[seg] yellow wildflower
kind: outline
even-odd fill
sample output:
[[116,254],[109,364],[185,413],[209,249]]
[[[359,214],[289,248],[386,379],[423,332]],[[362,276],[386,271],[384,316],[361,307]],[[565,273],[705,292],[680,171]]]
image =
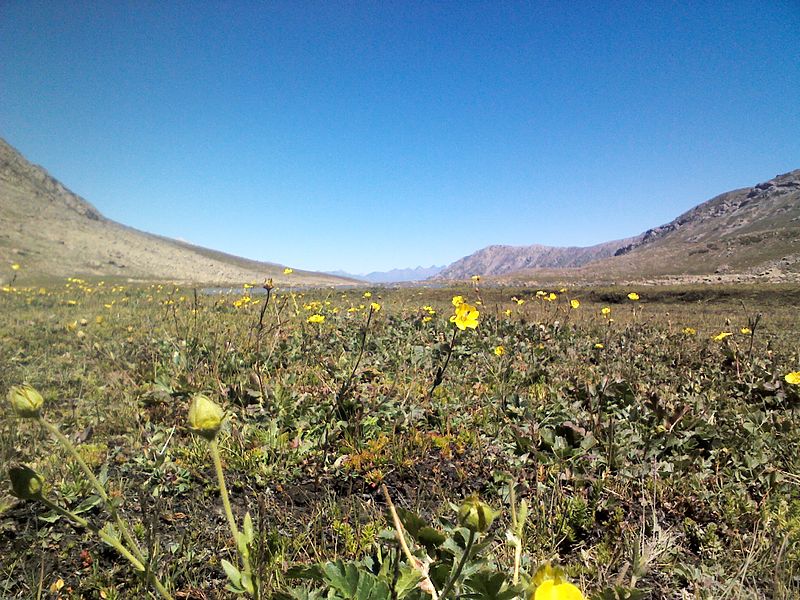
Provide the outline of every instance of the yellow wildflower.
[[320,314],[314,314],[310,316],[309,316],[307,320],[308,323],[316,323],[320,324],[324,322],[326,317]]
[[452,303],[454,307],[457,307],[465,303],[463,296],[459,295],[452,297]]
[[504,313],[506,317],[510,317],[512,313],[511,309],[506,309],[504,312]]
[[455,314],[450,319],[461,331],[469,328],[475,329],[478,324],[479,311],[473,306],[466,303],[462,303],[456,307]]
[[568,582],[549,579],[541,583],[535,590],[532,600],[584,600],[584,596],[578,587]]
[[607,316],[611,313],[611,309],[608,307],[604,307],[601,309],[601,313],[603,316]]
[[572,309],[576,309],[579,308],[580,304],[579,300],[575,299],[573,299],[570,301],[570,305]]
[[377,312],[381,310],[381,304],[380,304],[376,302],[372,302],[370,305],[373,312]]
[[696,335],[697,333],[696,329],[691,327],[686,327],[682,330],[684,334],[690,336]]
[[208,397],[202,394],[195,394],[189,409],[188,416],[188,425],[190,430],[211,442],[215,438],[221,427],[225,415],[223,409]]
[[372,297],[372,293],[368,291],[366,291],[365,293],[364,291],[363,297],[368,299]]
[[476,283],[480,281],[481,278],[480,275],[473,275],[472,277],[471,275],[471,280]]
[[557,300],[558,295],[552,292],[545,298],[549,301],[553,301]]
[[734,335],[730,332],[722,332],[712,338],[715,341],[721,341],[728,337]]
[[283,273],[284,275],[288,275],[293,273],[293,269],[288,267],[286,267],[285,269],[284,267]]
[[800,371],[795,371],[787,374],[784,379],[788,383],[794,385],[800,385]]
[[743,335],[750,335],[752,334],[752,330],[748,327],[744,327],[740,329],[740,333]]
[[494,351],[495,355],[500,356],[502,356],[506,354],[506,350],[504,346],[503,345],[499,345],[495,347]]
[[432,319],[432,317],[428,316],[424,316],[422,320],[423,323],[427,323],[431,321]]
[[627,295],[627,296],[629,300],[633,301],[637,301],[641,298],[639,296],[636,292],[632,292]]
[[11,265],[11,269],[14,271],[16,271],[20,270],[21,266],[19,264],[15,263]]
[[597,349],[604,349],[604,344],[600,343],[595,343],[594,348]]

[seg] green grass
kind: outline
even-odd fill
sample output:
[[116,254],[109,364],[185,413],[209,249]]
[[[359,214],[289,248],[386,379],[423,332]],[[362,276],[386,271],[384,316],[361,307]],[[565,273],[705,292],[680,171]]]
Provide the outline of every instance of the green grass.
[[[800,367],[800,288],[787,286],[639,288],[640,302],[630,302],[622,288],[568,290],[554,303],[535,298],[536,289],[411,288],[386,290],[312,291],[294,295],[275,290],[259,327],[263,296],[237,309],[232,303],[241,296],[208,296],[164,285],[120,288],[94,281],[0,291],[0,392],[27,381],[46,396],[45,416],[75,440],[82,458],[98,473],[107,473],[109,489],[143,546],[156,551],[159,574],[178,598],[229,598],[221,559],[236,563],[236,551],[223,512],[206,444],[185,428],[191,394],[206,392],[230,413],[219,439],[234,511],[240,523],[247,510],[253,516],[265,598],[300,585],[288,568],[333,560],[364,560],[386,545],[386,503],[379,486],[385,483],[395,503],[439,523],[454,519],[451,506],[473,491],[502,512],[494,526],[499,541],[492,551],[496,563],[507,566],[511,551],[500,542],[509,523],[509,479],[530,505],[524,553],[528,571],[547,559],[559,562],[588,595],[619,585],[632,586],[658,598],[760,598],[791,598],[800,596],[800,393],[782,378]],[[7,598],[70,598],[147,598],[147,586],[115,551],[37,503],[15,499],[4,484],[0,491],[0,597]],[[17,419],[4,404],[0,426],[0,464],[26,463],[45,477],[51,498],[74,510],[93,494],[65,453],[33,423]],[[452,295],[482,301],[479,328],[459,333],[442,382],[428,397],[435,374],[450,353]],[[102,525],[103,512],[95,504],[83,516]],[[381,303],[364,336],[369,304]],[[752,337],[739,332],[761,314]],[[306,322],[316,313],[326,316],[322,325]],[[720,342],[710,339],[722,331],[734,334]],[[579,309],[569,309],[570,298],[580,299]]]

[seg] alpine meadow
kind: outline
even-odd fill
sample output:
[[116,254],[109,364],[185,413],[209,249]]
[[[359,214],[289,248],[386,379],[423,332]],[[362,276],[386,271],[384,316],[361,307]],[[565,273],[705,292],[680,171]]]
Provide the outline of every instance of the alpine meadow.
[[88,2],[4,0],[0,10],[0,600],[798,600],[800,593],[800,8],[794,1],[689,3],[493,1]]

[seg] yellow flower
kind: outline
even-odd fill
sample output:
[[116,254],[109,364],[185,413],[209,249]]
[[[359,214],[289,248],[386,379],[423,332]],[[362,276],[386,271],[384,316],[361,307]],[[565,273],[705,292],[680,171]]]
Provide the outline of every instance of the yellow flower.
[[580,304],[580,302],[576,299],[572,299],[570,302],[571,308],[575,309],[579,308]]
[[595,343],[594,348],[597,349],[604,349],[604,344],[600,343]]
[[800,371],[794,371],[796,372],[791,372],[786,375],[784,379],[788,383],[794,385],[800,385]]
[[366,292],[364,292],[363,297],[368,299],[372,297],[372,293],[368,291]]
[[428,316],[424,316],[422,320],[423,323],[427,323],[431,321],[432,319],[432,317]]
[[320,314],[314,314],[310,316],[309,316],[307,320],[308,323],[317,323],[322,324],[325,320],[325,316],[324,316]]
[[459,523],[464,527],[476,533],[485,533],[491,526],[496,516],[496,514],[489,505],[479,500],[477,495],[472,495],[465,500],[459,509],[458,514]]
[[506,350],[504,346],[503,345],[499,345],[495,347],[494,351],[495,355],[500,356],[502,356],[506,354]]
[[549,579],[541,583],[536,589],[533,596],[533,600],[584,600],[584,596],[578,587],[568,582]]
[[697,333],[696,329],[691,327],[686,327],[682,330],[684,334],[689,336],[696,335]]
[[473,275],[472,277],[471,275],[471,280],[476,283],[480,281],[480,276],[478,275]]
[[722,332],[712,338],[715,341],[721,341],[730,336],[734,334],[727,332]]
[[609,315],[611,313],[611,309],[608,307],[603,307],[601,310],[601,314],[605,316]]
[[557,295],[554,293],[552,292],[545,298],[549,301],[553,301],[557,300]]
[[563,287],[558,291],[561,293],[565,293],[567,292],[567,288]]
[[475,307],[465,303],[463,303],[456,306],[455,313],[450,319],[460,330],[464,330],[467,328],[475,329],[478,324],[479,311]]
[[188,418],[189,429],[209,441],[212,441],[216,436],[221,426],[224,416],[224,412],[222,408],[205,395],[201,394],[196,394],[193,399],[189,409]]
[[34,388],[27,384],[16,386],[12,386],[8,392],[8,399],[15,413],[19,416],[25,418],[38,418],[43,404],[44,400],[40,393]]
[[627,296],[629,300],[633,301],[637,301],[641,298],[639,296],[636,292],[632,292],[627,295]]
[[740,329],[740,333],[743,335],[750,335],[752,334],[752,330],[748,327],[744,327]]
[[284,267],[283,273],[284,275],[288,275],[293,273],[293,269],[288,267],[286,267],[285,269]]
[[511,309],[506,309],[504,312],[504,313],[506,317],[510,317],[512,313]]
[[465,303],[463,296],[459,295],[452,297],[452,303],[454,307],[457,307]]
[[372,302],[370,305],[373,312],[377,312],[381,310],[381,306],[380,304],[376,302]]
[[21,268],[19,264],[15,263],[11,265],[11,269],[14,271],[18,271]]

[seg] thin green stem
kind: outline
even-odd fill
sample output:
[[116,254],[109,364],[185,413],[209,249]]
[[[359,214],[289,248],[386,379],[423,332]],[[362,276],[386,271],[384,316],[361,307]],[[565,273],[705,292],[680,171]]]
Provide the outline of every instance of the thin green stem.
[[238,547],[239,532],[238,527],[234,518],[229,498],[217,442],[215,438],[209,444],[210,449],[217,477],[221,497],[227,520],[234,539]]
[[445,600],[461,573],[471,551],[476,537],[475,531],[470,530],[470,532],[465,550],[459,562],[455,571],[444,587],[440,595],[440,600]]
[[130,532],[126,524],[119,514],[116,508],[110,500],[103,486],[97,479],[94,474],[79,454],[70,440],[53,424],[40,417],[37,421],[54,436],[68,452],[79,465],[93,487],[104,503],[106,508],[115,520],[118,527],[123,537],[133,553],[140,562],[145,562],[144,556],[135,539]]
[[120,540],[93,526],[86,520],[72,512],[58,505],[46,498],[40,498],[40,500],[45,506],[67,518],[80,526],[90,529],[100,537],[104,542],[113,547],[122,555],[130,561],[137,570],[144,572],[147,568],[122,544]]
[[[244,553],[240,547],[240,540],[241,536],[233,514],[225,480],[217,440],[213,439],[209,444],[212,457],[214,464],[219,486],[222,501],[228,523],[241,560],[244,572],[251,576],[253,575],[248,556]],[[257,600],[259,596],[259,586],[257,578],[252,576],[253,584],[253,595]]]

